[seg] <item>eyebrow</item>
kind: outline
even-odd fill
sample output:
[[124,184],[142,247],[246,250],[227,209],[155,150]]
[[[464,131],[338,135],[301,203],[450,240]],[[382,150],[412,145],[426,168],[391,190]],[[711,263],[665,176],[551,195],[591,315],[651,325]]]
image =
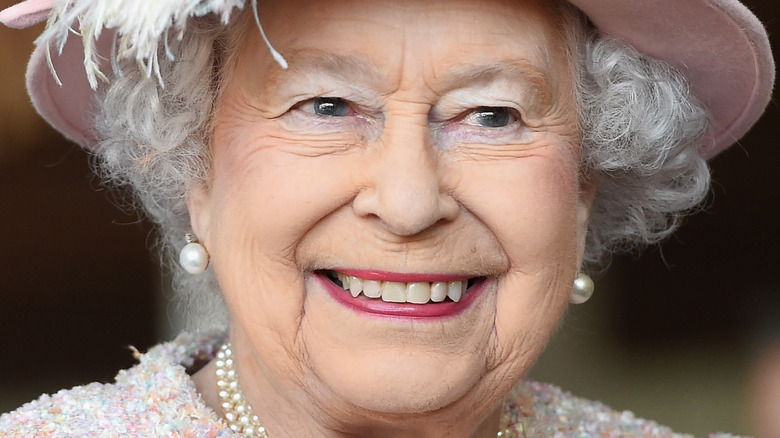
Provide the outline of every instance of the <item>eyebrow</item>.
[[484,86],[500,80],[505,80],[527,84],[531,91],[541,104],[549,104],[553,98],[553,85],[551,81],[551,75],[546,71],[524,59],[512,59],[508,60],[502,60],[485,64],[460,64],[452,67],[441,77],[440,82],[442,87],[440,91],[448,91],[463,88],[471,88],[475,86]]
[[388,86],[382,83],[383,74],[375,64],[366,58],[354,55],[329,53],[316,50],[307,49],[295,51],[286,55],[289,66],[288,70],[275,69],[268,79],[270,84],[275,87],[282,87],[292,82],[300,81],[301,76],[307,76],[312,74],[325,75],[344,83],[352,84],[357,83],[367,85],[374,89],[380,89]]
[[[390,85],[384,81],[385,73],[373,62],[365,57],[349,54],[340,54],[311,49],[301,49],[285,55],[290,65],[288,70],[276,69],[269,75],[267,84],[278,89],[297,83],[301,78],[312,74],[325,75],[345,84],[361,84],[382,92]],[[482,64],[462,63],[450,67],[437,81],[436,91],[442,94],[453,90],[483,86],[502,80],[521,83],[527,85],[532,97],[543,105],[549,105],[553,99],[553,88],[549,73],[525,59],[508,59]]]

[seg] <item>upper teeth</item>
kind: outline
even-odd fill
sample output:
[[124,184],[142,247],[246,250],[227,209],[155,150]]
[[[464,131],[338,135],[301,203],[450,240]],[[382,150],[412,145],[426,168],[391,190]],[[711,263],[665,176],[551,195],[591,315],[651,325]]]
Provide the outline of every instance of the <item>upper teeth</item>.
[[343,288],[351,293],[354,298],[361,294],[369,298],[380,298],[385,302],[423,304],[430,301],[437,302],[442,302],[448,297],[453,301],[458,302],[467,288],[467,281],[433,282],[397,282],[369,280],[337,272],[337,276]]

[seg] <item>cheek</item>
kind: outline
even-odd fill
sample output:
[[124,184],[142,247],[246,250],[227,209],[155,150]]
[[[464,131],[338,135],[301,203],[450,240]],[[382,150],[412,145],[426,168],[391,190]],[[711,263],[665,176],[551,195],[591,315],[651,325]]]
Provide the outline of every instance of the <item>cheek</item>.
[[311,145],[282,135],[282,130],[276,126],[259,123],[251,128],[232,129],[231,138],[215,151],[213,161],[213,183],[212,191],[218,200],[216,208],[222,216],[229,214],[244,217],[249,223],[240,226],[250,233],[264,236],[264,245],[269,253],[282,249],[284,254],[291,253],[297,241],[318,221],[338,206],[348,201],[353,194],[350,184],[355,169],[359,168],[347,154],[334,154],[318,155],[312,151],[321,145]]
[[211,214],[208,236],[204,236],[218,278],[233,318],[248,333],[267,333],[269,338],[261,340],[264,350],[272,351],[276,348],[292,348],[302,313],[305,298],[302,271],[306,268],[297,264],[296,255],[299,242],[321,219],[351,197],[349,190],[349,174],[344,169],[355,167],[334,156],[313,157],[298,153],[300,145],[273,135],[273,129],[264,129],[260,123],[248,128],[239,123],[219,127],[228,127],[229,136],[223,135],[218,130],[215,136],[209,206]]
[[524,374],[546,344],[565,308],[577,263],[577,214],[579,203],[577,168],[566,155],[549,154],[530,156],[508,160],[462,164],[461,198],[465,205],[493,234],[509,262],[508,272],[499,278],[498,292],[496,296],[496,353],[492,360],[511,368],[510,374]]
[[533,271],[567,259],[576,247],[577,215],[579,203],[577,169],[565,160],[541,156],[531,156],[492,162],[469,163],[461,165],[460,199],[467,208],[485,224],[496,237],[510,260],[510,270]]

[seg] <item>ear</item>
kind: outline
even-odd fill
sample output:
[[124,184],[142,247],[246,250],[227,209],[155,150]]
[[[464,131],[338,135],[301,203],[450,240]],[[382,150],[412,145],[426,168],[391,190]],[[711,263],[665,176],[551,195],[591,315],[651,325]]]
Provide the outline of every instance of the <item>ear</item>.
[[207,188],[202,184],[196,184],[189,191],[186,201],[190,217],[191,227],[193,232],[198,239],[207,244],[209,230],[211,209],[210,206],[210,194]]
[[577,215],[577,268],[581,268],[584,255],[587,234],[591,209],[597,192],[598,184],[598,178],[595,171],[584,170],[581,177],[579,201]]

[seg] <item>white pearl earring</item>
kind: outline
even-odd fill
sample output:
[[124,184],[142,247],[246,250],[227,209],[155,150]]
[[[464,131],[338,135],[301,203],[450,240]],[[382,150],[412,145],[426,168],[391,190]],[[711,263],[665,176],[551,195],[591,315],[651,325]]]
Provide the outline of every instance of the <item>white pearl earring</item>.
[[188,272],[191,274],[200,274],[204,272],[208,266],[209,262],[209,255],[205,248],[197,239],[193,234],[188,233],[184,236],[188,243],[183,247],[180,253],[179,260],[180,265]]
[[579,273],[575,278],[570,297],[570,303],[575,304],[581,304],[589,300],[594,293],[595,287],[593,280],[587,275],[583,273]]

